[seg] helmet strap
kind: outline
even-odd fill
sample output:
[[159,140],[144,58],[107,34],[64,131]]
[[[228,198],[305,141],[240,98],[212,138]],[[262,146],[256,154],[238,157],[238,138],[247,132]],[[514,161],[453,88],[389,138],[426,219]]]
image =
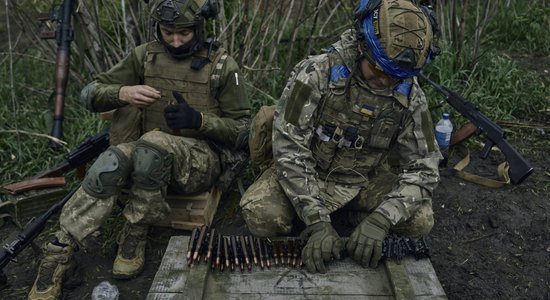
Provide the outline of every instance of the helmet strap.
[[160,30],[160,26],[157,22],[156,27],[156,32],[158,41],[162,44],[169,55],[174,58],[180,60],[184,59],[193,55],[196,51],[200,50],[203,46],[204,41],[203,30],[203,22],[198,22],[194,29],[194,35],[192,40],[179,47],[172,47],[169,43],[165,41]]

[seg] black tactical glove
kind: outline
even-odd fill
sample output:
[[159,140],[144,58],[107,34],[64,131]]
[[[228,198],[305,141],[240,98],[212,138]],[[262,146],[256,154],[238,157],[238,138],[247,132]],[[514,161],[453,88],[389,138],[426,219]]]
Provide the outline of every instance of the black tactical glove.
[[173,95],[178,103],[179,104],[174,105],[170,105],[165,108],[164,112],[164,116],[167,124],[170,128],[175,129],[200,129],[202,122],[202,115],[200,112],[189,106],[180,93],[173,91]]
[[338,234],[329,222],[319,222],[307,227],[300,235],[303,240],[309,236],[306,246],[302,249],[302,260],[308,271],[314,273],[317,271],[321,273],[326,273],[325,262],[329,262],[332,256],[340,260],[340,252],[343,248],[343,242]]
[[355,229],[351,235],[346,245],[348,253],[353,259],[364,267],[376,268],[381,257],[382,253],[382,243],[388,232],[391,224],[383,215],[375,212],[364,219]]

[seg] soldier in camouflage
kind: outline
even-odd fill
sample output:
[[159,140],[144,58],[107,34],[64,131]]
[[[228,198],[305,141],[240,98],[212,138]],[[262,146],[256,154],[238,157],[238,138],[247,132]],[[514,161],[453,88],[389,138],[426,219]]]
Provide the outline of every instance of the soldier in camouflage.
[[[414,238],[428,233],[433,226],[432,193],[439,180],[438,163],[442,157],[435,142],[433,126],[424,93],[419,86],[415,76],[428,62],[432,55],[432,29],[428,19],[421,9],[407,0],[362,0],[357,8],[354,28],[344,32],[338,41],[322,54],[305,59],[296,66],[279,100],[275,114],[273,134],[273,164],[246,192],[240,202],[248,228],[255,235],[265,237],[290,234],[296,217],[306,224],[302,236],[310,237],[302,253],[304,264],[310,272],[326,272],[325,264],[333,257],[339,258],[341,250],[345,247],[352,258],[365,267],[376,267],[381,256],[382,241],[389,231]],[[331,222],[337,211],[355,226],[346,246],[335,230]],[[398,154],[399,170],[397,175],[382,166],[390,152]]]
[[37,278],[29,294],[29,299],[57,299],[60,295],[63,281],[73,267],[73,252],[84,239],[99,228],[109,215],[122,188],[129,187],[128,202],[123,211],[126,222],[118,240],[118,251],[112,270],[114,278],[131,278],[137,276],[143,268],[145,259],[145,245],[148,226],[166,218],[170,208],[164,198],[168,190],[184,194],[198,193],[210,190],[228,171],[225,155],[235,151],[238,138],[248,128],[250,107],[236,61],[214,42],[204,40],[203,28],[205,18],[216,16],[217,9],[216,2],[209,0],[156,0],[151,3],[151,16],[156,22],[157,40],[137,47],[123,60],[107,72],[100,75],[82,90],[81,97],[88,109],[95,112],[103,112],[115,109],[110,133],[111,145],[90,168],[81,186],[63,208],[60,218],[60,228],[54,240],[45,244]]

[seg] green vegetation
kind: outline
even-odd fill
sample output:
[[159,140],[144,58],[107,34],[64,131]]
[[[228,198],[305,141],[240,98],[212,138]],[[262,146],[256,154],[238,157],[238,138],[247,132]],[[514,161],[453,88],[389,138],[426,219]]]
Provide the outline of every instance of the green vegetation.
[[[65,153],[85,138],[99,131],[105,124],[96,116],[86,111],[79,101],[79,91],[95,72],[106,69],[124,53],[120,27],[122,22],[110,22],[107,18],[121,18],[121,13],[109,10],[121,9],[118,1],[98,1],[101,12],[98,17],[103,30],[101,34],[110,33],[112,40],[101,47],[110,57],[97,64],[91,57],[93,48],[86,44],[83,51],[76,44],[73,50],[73,62],[65,109],[64,133],[67,144],[59,151],[49,149],[46,138],[37,135],[50,133],[52,105],[51,101],[54,82],[54,58],[51,51],[54,44],[32,43],[34,28],[21,32],[27,52],[17,43],[13,53],[13,77],[10,73],[10,56],[6,47],[0,55],[0,185],[22,179],[61,161]],[[441,43],[442,53],[425,71],[428,76],[462,95],[474,103],[492,119],[528,122],[543,122],[549,116],[541,111],[550,110],[548,91],[549,81],[526,68],[517,58],[532,55],[550,55],[549,8],[547,1],[517,1],[510,1],[510,7],[500,4],[488,22],[477,50],[473,35],[477,8],[473,6],[464,22],[469,22],[459,52],[451,40],[448,27]],[[222,33],[220,40],[241,65],[249,84],[247,89],[255,111],[262,105],[274,103],[278,98],[295,63],[310,54],[314,54],[337,39],[338,33],[351,26],[351,7],[345,7],[341,4],[331,4],[316,8],[314,1],[304,1],[303,7],[274,7],[267,1],[258,1],[261,6],[258,10],[250,1],[237,1],[227,5],[223,20],[208,25],[208,32]],[[440,97],[430,88],[426,88],[435,120],[442,111],[453,111],[446,105],[440,106]],[[142,13],[137,15],[139,35],[153,37]],[[465,121],[453,113],[454,121],[459,125]],[[136,1],[137,9],[144,10],[142,1]],[[12,40],[20,33],[12,32]],[[525,133],[511,127],[518,134]],[[446,18],[440,24],[449,24]],[[292,18],[286,18],[290,10]],[[330,17],[331,23],[323,23]]]

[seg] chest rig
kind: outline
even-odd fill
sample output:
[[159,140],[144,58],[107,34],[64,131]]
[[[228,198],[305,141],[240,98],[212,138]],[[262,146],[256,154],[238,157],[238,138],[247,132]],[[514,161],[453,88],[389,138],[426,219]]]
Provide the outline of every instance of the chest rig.
[[194,54],[192,58],[181,60],[174,59],[168,55],[162,45],[158,43],[151,43],[147,49],[144,76],[144,84],[154,87],[161,92],[161,98],[142,111],[142,126],[143,132],[158,129],[170,133],[190,137],[200,137],[200,133],[195,130],[180,130],[174,131],[167,126],[164,117],[164,109],[168,105],[177,103],[171,92],[176,91],[180,93],[189,105],[200,112],[221,115],[218,101],[214,97],[219,84],[221,71],[227,55],[223,49],[216,50],[209,54],[207,49],[203,49]]
[[313,155],[317,162],[317,170],[321,179],[337,183],[354,185],[366,183],[370,172],[385,158],[394,145],[398,135],[409,114],[407,107],[407,97],[403,95],[383,96],[374,94],[363,81],[353,76],[336,51],[328,53],[330,64],[330,75],[327,94],[322,100],[315,127],[316,131],[312,140],[312,149]]

